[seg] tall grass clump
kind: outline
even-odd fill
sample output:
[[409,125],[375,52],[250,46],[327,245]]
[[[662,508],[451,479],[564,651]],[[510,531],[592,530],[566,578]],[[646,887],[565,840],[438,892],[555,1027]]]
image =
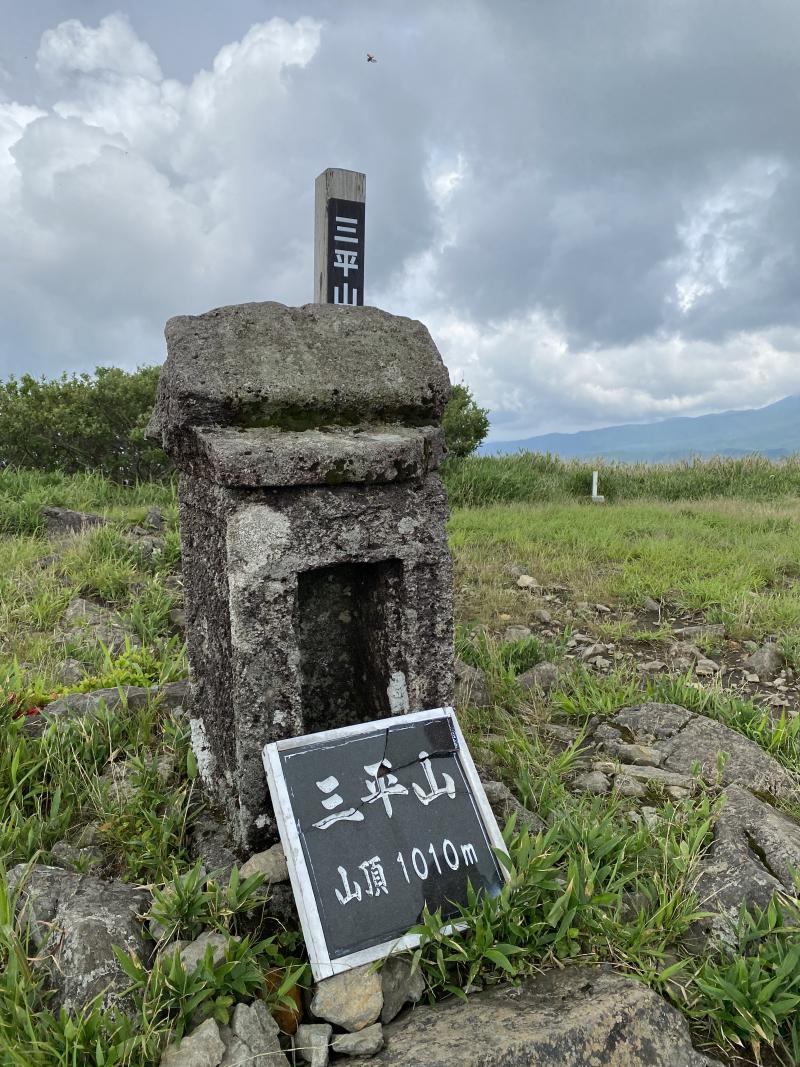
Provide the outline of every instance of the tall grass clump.
[[762,456],[698,458],[663,464],[568,460],[549,454],[521,452],[507,456],[473,456],[448,458],[442,470],[452,507],[477,507],[503,503],[530,502],[554,502],[589,498],[591,491],[592,471],[600,472],[600,490],[607,501],[645,499],[656,499],[668,501],[697,500],[719,497],[771,500],[800,494],[800,454],[774,462]]

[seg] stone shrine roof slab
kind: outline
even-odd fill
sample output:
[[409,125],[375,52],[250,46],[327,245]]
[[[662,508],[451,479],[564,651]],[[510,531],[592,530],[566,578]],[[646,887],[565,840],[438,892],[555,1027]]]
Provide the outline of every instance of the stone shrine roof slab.
[[328,431],[312,430],[297,432],[266,429],[202,428],[187,437],[174,457],[179,467],[223,486],[234,487],[336,486],[342,484],[381,484],[399,481],[421,480],[441,462],[444,450],[442,429],[435,427],[413,428],[395,426],[369,430],[337,429]]
[[438,425],[451,391],[447,371],[425,325],[375,308],[312,304],[292,308],[273,301],[222,307],[197,316],[179,316],[169,320],[165,330],[168,354],[161,376],[155,412],[147,432],[169,450],[192,428],[213,426],[301,431],[338,426],[372,426],[390,423],[416,427]]

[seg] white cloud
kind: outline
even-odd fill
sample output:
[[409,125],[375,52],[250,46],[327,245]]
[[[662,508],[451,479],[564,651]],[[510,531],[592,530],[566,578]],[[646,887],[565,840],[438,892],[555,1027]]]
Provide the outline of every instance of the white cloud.
[[162,77],[157,57],[149,45],[138,38],[124,14],[110,14],[101,20],[97,28],[88,27],[76,19],[71,19],[44,33],[37,53],[36,68],[43,77],[58,82],[82,74],[109,73],[130,77],[139,76],[155,82]]

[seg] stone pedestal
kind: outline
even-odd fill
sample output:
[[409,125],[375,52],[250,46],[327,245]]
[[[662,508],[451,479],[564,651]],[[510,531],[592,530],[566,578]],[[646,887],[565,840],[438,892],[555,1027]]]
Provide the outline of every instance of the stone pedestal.
[[159,439],[180,469],[181,530],[190,664],[193,744],[206,789],[223,807],[239,845],[252,851],[276,837],[260,754],[266,742],[452,702],[452,571],[445,530],[447,504],[436,470],[443,452],[440,420],[449,391],[448,376],[429,334],[422,324],[373,309],[312,305],[296,309],[265,302],[224,308],[200,316],[171,319],[166,328],[168,350],[150,433]]

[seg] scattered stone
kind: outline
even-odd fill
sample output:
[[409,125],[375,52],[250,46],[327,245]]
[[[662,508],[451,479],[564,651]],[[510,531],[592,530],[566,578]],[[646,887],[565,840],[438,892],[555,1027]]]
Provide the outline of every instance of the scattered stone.
[[332,1046],[333,1052],[353,1056],[373,1056],[382,1049],[384,1044],[383,1029],[380,1023],[376,1023],[357,1033],[340,1034],[333,1038]]
[[208,1019],[181,1040],[180,1044],[172,1044],[167,1047],[160,1060],[160,1067],[218,1067],[225,1052],[225,1046],[221,1037],[218,1025],[214,1019]]
[[720,670],[720,665],[714,661],[703,657],[697,661],[695,668],[696,675],[701,676],[710,676],[716,673]]
[[525,574],[518,576],[516,584],[520,589],[539,589],[541,588],[538,582],[532,576]]
[[704,624],[691,625],[679,628],[674,631],[676,635],[686,638],[708,638],[713,639],[725,637],[726,631],[725,625],[720,623],[702,623]]
[[207,950],[210,946],[212,954],[212,964],[216,966],[223,961],[230,941],[240,941],[239,937],[229,935],[227,936],[215,931],[205,931],[197,938],[189,943],[180,953],[181,962],[185,971],[192,972],[204,958]]
[[102,850],[96,846],[81,847],[65,841],[61,841],[52,846],[50,853],[55,865],[62,866],[67,870],[84,871],[90,870],[100,864],[103,859]]
[[664,759],[664,754],[654,746],[622,742],[606,741],[601,746],[603,751],[627,764],[646,766],[659,767]]
[[287,861],[281,844],[277,843],[268,849],[253,855],[240,867],[240,876],[244,879],[255,873],[263,874],[266,883],[281,883],[289,880],[289,875]]
[[100,993],[103,1006],[129,1011],[133,1006],[123,993],[131,984],[113,952],[114,945],[139,958],[147,958],[140,919],[151,901],[146,891],[116,881],[102,881],[90,875],[65,872],[63,868],[36,864],[27,872],[27,866],[21,864],[9,870],[8,883],[12,892],[21,884],[16,910],[20,920],[28,925],[32,945],[36,950],[36,965],[47,970],[55,994],[53,1007],[79,1012]]
[[663,661],[659,660],[650,660],[642,663],[638,665],[638,669],[643,672],[657,672],[666,669],[667,664]]
[[772,643],[768,643],[746,659],[743,665],[745,669],[757,675],[761,682],[767,682],[776,678],[780,672],[783,665],[783,657],[777,646]]
[[551,662],[543,661],[517,677],[518,684],[525,690],[538,689],[545,693],[550,692],[558,683],[560,673],[558,667]]
[[371,963],[321,981],[316,986],[310,1009],[314,1016],[352,1032],[361,1030],[378,1020],[383,1007],[382,978]]
[[329,1060],[329,1056],[332,1026],[323,1024],[302,1024],[298,1026],[294,1041],[294,1048],[304,1062],[308,1063],[313,1067],[327,1067]]
[[529,627],[521,625],[514,625],[506,628],[503,635],[503,642],[513,642],[525,639],[531,636],[532,632]]
[[695,645],[689,642],[683,641],[672,643],[668,651],[668,655],[674,667],[681,671],[685,671],[691,668],[697,661],[705,658],[700,649]]
[[425,991],[425,981],[419,966],[412,971],[411,962],[404,956],[390,956],[385,962],[380,972],[383,997],[383,1005],[380,1018],[382,1023],[387,1023],[393,1020],[406,1003],[417,1003]]
[[652,615],[660,616],[662,609],[662,607],[660,603],[649,596],[644,598],[642,604],[643,610]]
[[108,520],[98,514],[82,512],[60,507],[49,506],[41,508],[40,514],[44,521],[46,533],[50,536],[58,536],[73,533],[79,533],[89,528],[102,526],[107,524]]
[[233,1067],[238,1064],[244,1066],[250,1063],[267,1065],[287,1063],[279,1039],[279,1028],[263,1001],[256,999],[251,1005],[236,1004],[230,1024],[231,1038],[226,1044],[226,1054],[220,1067]]
[[611,792],[611,785],[608,777],[598,769],[578,775],[573,782],[573,788],[577,791],[585,792],[594,795],[602,795]]
[[162,511],[158,506],[151,506],[148,510],[144,523],[147,528],[156,532],[161,532],[165,529],[166,521]]
[[603,655],[607,650],[607,646],[602,643],[592,643],[580,652],[580,658],[585,661],[589,660],[597,656]]
[[[515,830],[519,832],[526,827],[532,835],[546,831],[546,826],[540,817],[528,809],[518,800],[507,786],[497,781],[487,781],[482,783],[489,803],[501,829],[511,816],[515,817]],[[384,1023],[390,1020],[391,1016],[383,1019]]]
[[354,1060],[354,1067],[457,1067],[486,1067],[492,1063],[506,1067],[584,1067],[588,1064],[604,1064],[614,1067],[645,1065],[652,1067],[712,1067],[713,1062],[692,1049],[687,1022],[681,1014],[645,985],[609,969],[575,966],[548,972],[518,987],[503,984],[470,996],[467,1002],[457,999],[435,1006],[419,1006],[384,1029],[385,1047],[374,1059]]
[[760,679],[758,674],[752,673],[745,673],[745,680],[749,683],[759,683]]
[[532,613],[535,620],[545,625],[552,624],[553,618],[550,612],[542,608],[535,608]]
[[102,642],[114,655],[124,651],[127,645],[137,647],[142,643],[117,613],[83,598],[77,597],[70,602],[63,616],[63,624],[71,629],[81,631],[85,639],[92,642]]
[[622,796],[634,799],[639,799],[644,798],[647,794],[647,788],[645,784],[625,774],[617,774],[614,780],[614,787]]
[[[739,784],[755,793],[768,795],[780,800],[794,800],[797,796],[799,778],[780,764],[757,744],[739,733],[709,718],[675,705],[650,703],[620,710],[605,724],[611,729],[616,728],[627,738],[633,738],[643,743],[653,744],[664,754],[663,769],[691,776],[693,766],[698,763],[707,779],[714,780],[717,774],[718,754],[727,753],[721,778],[724,786]],[[633,768],[626,768],[626,773],[632,773]],[[678,786],[686,783],[670,782]]]
[[475,668],[457,659],[455,663],[455,704],[460,707],[471,705],[478,707],[488,706],[490,702],[488,687],[485,674],[480,668]]
[[715,826],[713,843],[701,861],[696,887],[702,907],[715,913],[713,917],[698,921],[698,932],[727,940],[731,940],[732,928],[742,903],[766,909],[775,891],[796,892],[791,869],[800,869],[800,825],[738,785],[731,785],[726,789],[724,804]]
[[56,669],[56,675],[60,684],[64,686],[70,686],[75,685],[82,680],[86,672],[86,667],[82,662],[74,658],[68,658]]
[[600,603],[594,604],[594,609],[600,614],[610,614],[612,609],[608,606]]
[[180,681],[152,687],[122,686],[111,689],[103,689],[82,693],[69,694],[43,707],[40,715],[26,719],[24,726],[27,733],[41,734],[46,725],[54,721],[63,722],[75,719],[97,717],[103,709],[117,713],[125,709],[129,714],[146,708],[151,701],[157,699],[163,707],[177,710],[182,707],[187,695],[187,681]]

